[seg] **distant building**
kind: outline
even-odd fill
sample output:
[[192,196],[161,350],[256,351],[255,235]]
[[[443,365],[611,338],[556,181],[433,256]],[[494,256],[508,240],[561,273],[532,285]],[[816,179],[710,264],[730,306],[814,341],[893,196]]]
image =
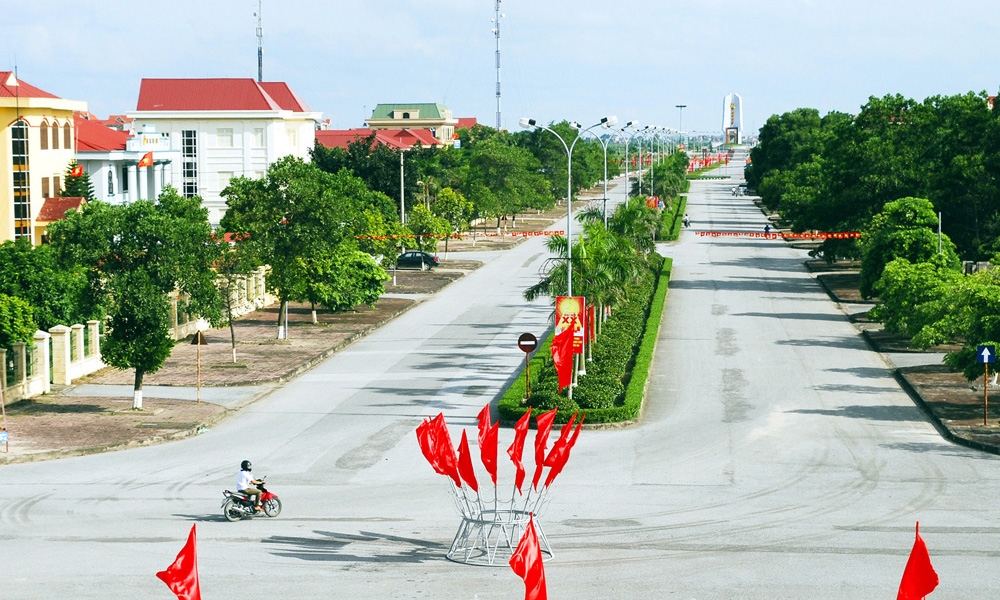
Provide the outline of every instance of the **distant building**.
[[36,222],[46,198],[57,197],[62,188],[62,179],[74,156],[74,112],[87,110],[86,102],[63,99],[17,79],[13,73],[0,71],[0,242],[27,236],[34,244],[40,243],[45,231],[45,224]]
[[360,139],[365,139],[374,134],[373,144],[382,144],[394,149],[407,150],[417,145],[425,147],[439,147],[443,145],[429,130],[413,129],[389,130],[374,130],[367,128],[357,128],[345,130],[323,130],[315,132],[316,142],[328,148],[338,147],[346,149],[350,143]]
[[[76,132],[76,159],[88,174],[98,199],[110,203],[118,204],[139,199],[156,199],[165,185],[172,184],[172,164],[180,161],[180,151],[171,148],[169,134],[157,133],[149,124],[144,131],[138,133],[115,128],[115,118],[105,120],[91,119],[89,113],[76,113],[75,118]],[[139,161],[149,152],[153,152],[153,166],[139,168]]]
[[234,176],[262,177],[270,164],[289,154],[308,160],[322,114],[312,111],[284,82],[263,82],[247,79],[142,79],[136,110],[125,115],[134,120],[137,131],[146,131],[147,127],[168,140],[170,149],[179,152],[179,159],[170,162],[168,180],[185,196],[201,196],[208,211],[210,223],[217,225],[226,212],[225,202],[220,194]]
[[414,104],[378,104],[373,111],[372,117],[366,120],[366,124],[373,130],[429,129],[438,140],[445,145],[451,145],[456,127],[459,123],[458,119],[453,118],[451,111],[441,104],[431,103],[418,103]]
[[740,94],[732,93],[725,97],[724,106],[723,129],[725,143],[738,145],[743,143],[743,129],[742,100]]

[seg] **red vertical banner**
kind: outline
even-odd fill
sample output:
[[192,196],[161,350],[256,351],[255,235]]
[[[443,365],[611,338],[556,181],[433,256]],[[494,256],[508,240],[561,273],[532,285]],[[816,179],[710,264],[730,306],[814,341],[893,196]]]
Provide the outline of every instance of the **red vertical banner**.
[[596,338],[596,307],[592,304],[587,307],[588,318],[587,321],[587,337],[588,343],[593,342]]
[[556,303],[555,335],[557,335],[567,328],[572,328],[574,333],[573,354],[582,354],[584,345],[585,325],[585,313],[586,305],[585,298],[580,296],[557,296]]

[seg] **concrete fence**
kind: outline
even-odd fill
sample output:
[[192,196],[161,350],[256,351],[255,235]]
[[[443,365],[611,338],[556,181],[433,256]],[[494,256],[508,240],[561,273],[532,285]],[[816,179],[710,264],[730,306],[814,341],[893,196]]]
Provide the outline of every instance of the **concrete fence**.
[[[10,350],[0,348],[0,386],[3,386],[5,403],[49,393],[52,385],[71,385],[74,380],[96,372],[106,366],[102,359],[100,343],[100,321],[92,320],[85,325],[55,326],[47,332],[37,331],[30,346],[25,343],[15,343]],[[229,287],[235,318],[274,303],[276,299],[265,290],[265,270],[263,266],[250,274],[233,277],[231,286],[222,286],[223,291]],[[170,314],[172,337],[179,341],[195,333],[197,320],[179,309],[186,301],[178,292],[170,294],[171,306]]]

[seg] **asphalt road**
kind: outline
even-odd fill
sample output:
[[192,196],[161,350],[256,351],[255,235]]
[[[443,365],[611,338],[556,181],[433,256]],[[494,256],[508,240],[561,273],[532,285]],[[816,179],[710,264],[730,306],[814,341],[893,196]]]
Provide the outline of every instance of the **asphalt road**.
[[[945,443],[893,380],[881,356],[874,354],[801,266],[805,255],[776,241],[696,237],[697,229],[762,230],[765,221],[747,198],[731,197],[729,181],[700,181],[693,186],[688,209],[694,225],[664,251],[675,259],[672,284],[642,424],[628,430],[584,431],[541,519],[556,554],[546,565],[549,596],[554,599],[893,598],[909,552],[917,519],[941,582],[934,600],[997,597],[1000,532],[995,507],[1000,459]],[[177,443],[108,454],[0,468],[0,598],[172,598],[154,574],[171,563],[193,522],[199,529],[199,566],[204,597],[521,599],[524,586],[508,568],[467,567],[442,559],[459,523],[444,478],[433,473],[420,454],[413,431],[421,418],[445,411],[456,443],[462,426],[474,433],[474,416],[523,358],[513,342],[522,331],[542,332],[550,311],[544,303],[526,304],[519,298],[545,258],[543,240],[536,238],[490,258],[484,267],[204,435]],[[280,518],[226,523],[219,512],[222,488],[232,488],[238,463],[249,457],[286,504]],[[511,473],[501,450],[501,489],[510,490]],[[512,432],[503,430],[499,441],[506,450]]]

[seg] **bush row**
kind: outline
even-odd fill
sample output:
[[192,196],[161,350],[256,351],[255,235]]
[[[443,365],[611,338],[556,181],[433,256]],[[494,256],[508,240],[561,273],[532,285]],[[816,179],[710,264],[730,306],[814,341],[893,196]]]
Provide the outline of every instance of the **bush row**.
[[581,375],[572,401],[566,395],[566,389],[560,394],[556,393],[557,379],[550,351],[552,337],[551,333],[531,359],[531,397],[524,403],[525,389],[523,376],[517,378],[501,399],[498,406],[501,422],[511,424],[521,417],[527,405],[537,414],[558,406],[557,422],[564,422],[577,410],[585,412],[589,423],[608,423],[632,420],[638,417],[667,292],[672,261],[654,254],[649,273],[630,288],[627,302],[620,306],[603,325],[603,330],[593,348],[593,361],[587,364],[586,375]]
[[679,238],[682,226],[683,216],[686,211],[686,196],[682,196],[673,201],[671,210],[662,212],[656,238],[665,241],[673,241]]

